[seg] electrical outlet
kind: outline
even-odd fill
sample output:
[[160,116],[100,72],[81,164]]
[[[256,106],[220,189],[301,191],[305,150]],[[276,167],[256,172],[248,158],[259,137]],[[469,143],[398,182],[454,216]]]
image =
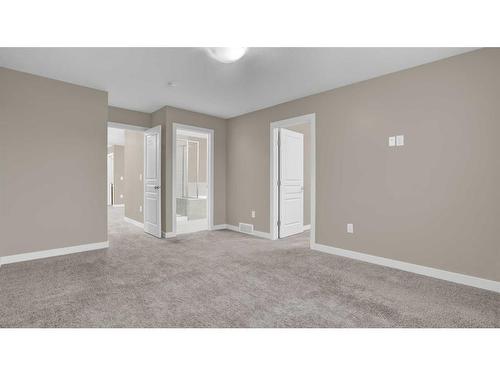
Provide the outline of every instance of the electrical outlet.
[[354,232],[353,225],[352,223],[348,223],[347,226],[347,233],[353,234]]
[[123,199],[123,194],[120,194],[120,198]]
[[256,217],[255,212],[253,209],[251,212],[251,217],[254,218]]
[[142,181],[142,174],[143,173],[139,174],[139,180]]
[[141,204],[139,207],[139,210],[142,214],[143,209]]
[[122,176],[120,176],[120,180],[123,181],[124,179],[124,177]]

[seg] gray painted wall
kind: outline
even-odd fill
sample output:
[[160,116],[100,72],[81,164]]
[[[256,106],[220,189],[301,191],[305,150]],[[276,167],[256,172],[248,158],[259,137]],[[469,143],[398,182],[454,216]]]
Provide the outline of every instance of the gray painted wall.
[[[240,222],[253,222],[256,230],[269,232],[269,152],[270,122],[316,112],[316,242],[327,245],[494,280],[500,280],[500,241],[498,235],[498,222],[500,215],[500,150],[496,144],[500,136],[500,49],[483,49],[462,55],[293,101],[230,119],[228,123],[227,146],[227,223],[235,226]],[[406,146],[390,149],[387,144],[388,136],[405,134]],[[354,223],[354,235],[346,233],[346,223]],[[249,214],[251,209],[256,209],[256,218],[252,220]]]
[[7,69],[0,68],[0,256],[9,255],[107,241],[106,187],[107,125],[107,92],[100,91]]

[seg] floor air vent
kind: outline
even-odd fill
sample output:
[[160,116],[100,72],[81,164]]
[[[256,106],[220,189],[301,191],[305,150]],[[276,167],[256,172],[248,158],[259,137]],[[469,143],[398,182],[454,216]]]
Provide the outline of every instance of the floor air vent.
[[252,224],[240,223],[239,224],[239,231],[245,233],[252,234],[253,232],[253,226]]

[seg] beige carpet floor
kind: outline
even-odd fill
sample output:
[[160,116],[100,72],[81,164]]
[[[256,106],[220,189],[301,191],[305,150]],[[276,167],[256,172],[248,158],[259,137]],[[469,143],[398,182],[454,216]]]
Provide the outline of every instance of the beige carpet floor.
[[141,229],[123,221],[123,208],[114,208],[109,210],[109,249],[7,265],[0,267],[0,327],[500,327],[500,294],[309,250],[307,234],[278,241],[269,241],[229,231],[203,232],[181,235],[174,239],[157,239],[144,234]]

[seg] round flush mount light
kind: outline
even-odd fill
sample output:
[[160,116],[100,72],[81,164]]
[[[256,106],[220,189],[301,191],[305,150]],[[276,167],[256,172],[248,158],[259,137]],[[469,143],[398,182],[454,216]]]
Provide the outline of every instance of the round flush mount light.
[[206,49],[210,56],[216,60],[223,63],[231,63],[236,61],[240,59],[244,56],[247,51],[247,47],[210,47]]

